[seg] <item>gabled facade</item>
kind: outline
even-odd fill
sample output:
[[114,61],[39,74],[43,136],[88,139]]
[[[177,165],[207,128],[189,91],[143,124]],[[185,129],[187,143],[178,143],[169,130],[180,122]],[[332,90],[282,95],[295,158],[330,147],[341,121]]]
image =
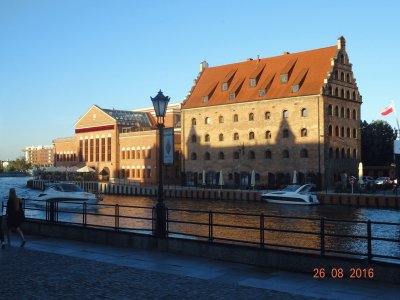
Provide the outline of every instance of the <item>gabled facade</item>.
[[340,37],[335,46],[261,59],[249,59],[243,62],[209,68],[206,62],[201,63],[199,76],[182,105],[183,134],[182,151],[185,159],[183,166],[186,183],[190,185],[203,184],[216,184],[221,170],[225,185],[236,186],[248,186],[251,182],[251,174],[254,169],[256,185],[277,186],[290,182],[296,169],[299,182],[313,181],[320,185],[326,183],[330,185],[339,178],[341,173],[356,174],[360,156],[360,110],[362,101],[346,50],[345,38]]
[[[61,138],[53,140],[55,147],[55,160],[57,166],[89,166],[95,169],[102,178],[111,178],[127,179],[146,184],[155,184],[157,180],[158,142],[158,132],[155,126],[155,119],[152,114],[153,108],[132,111],[105,109],[94,105],[75,123],[75,137]],[[180,117],[180,104],[176,105],[170,105],[166,117],[166,127],[175,127],[175,147],[177,151],[174,164],[165,168],[165,183],[172,183],[180,182]]]

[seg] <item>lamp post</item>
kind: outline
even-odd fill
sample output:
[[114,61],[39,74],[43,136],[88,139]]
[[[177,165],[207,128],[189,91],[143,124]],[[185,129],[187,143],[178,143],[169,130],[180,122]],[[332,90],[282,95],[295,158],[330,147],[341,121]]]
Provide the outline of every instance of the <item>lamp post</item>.
[[166,111],[170,97],[164,96],[161,89],[154,98],[150,97],[154,108],[157,120],[157,125],[159,132],[159,150],[158,173],[158,193],[156,209],[156,218],[155,235],[159,237],[166,237],[166,208],[163,199],[163,177],[162,173],[163,157],[163,137],[164,119]]

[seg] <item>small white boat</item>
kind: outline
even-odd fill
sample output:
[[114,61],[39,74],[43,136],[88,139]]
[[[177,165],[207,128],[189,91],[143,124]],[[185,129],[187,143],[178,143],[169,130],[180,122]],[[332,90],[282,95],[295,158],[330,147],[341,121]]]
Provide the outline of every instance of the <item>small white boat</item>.
[[302,185],[292,184],[279,191],[269,192],[265,192],[261,194],[261,198],[266,201],[270,203],[287,204],[310,205],[319,204],[319,200],[314,192],[315,190],[315,185],[309,184]]
[[71,183],[57,183],[50,185],[41,193],[36,197],[32,198],[32,200],[50,201],[65,202],[85,202],[89,204],[95,204],[101,200],[101,196],[83,191],[78,185]]

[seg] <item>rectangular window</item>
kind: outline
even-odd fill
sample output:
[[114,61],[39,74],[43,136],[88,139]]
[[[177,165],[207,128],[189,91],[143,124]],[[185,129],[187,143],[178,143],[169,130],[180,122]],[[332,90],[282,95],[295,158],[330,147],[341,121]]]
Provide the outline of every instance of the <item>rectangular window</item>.
[[84,156],[84,161],[88,161],[88,139],[85,139],[85,143]]
[[250,87],[256,87],[256,82],[257,84],[256,79],[252,78],[251,80],[250,78]]
[[137,153],[136,158],[139,159],[140,159],[140,150],[137,150]]
[[110,161],[111,161],[111,147],[112,149],[111,144],[111,137],[108,137],[107,142],[108,146],[107,144],[108,148],[107,146],[108,149],[107,150],[107,160]]
[[135,159],[135,150],[132,150],[132,159]]
[[146,157],[146,151],[144,150],[142,150],[142,158],[145,159]]
[[125,150],[122,150],[122,159],[125,159]]
[[288,74],[281,74],[280,77],[280,82],[283,83],[287,83],[288,81]]
[[226,82],[222,84],[222,91],[226,91],[228,88],[228,82],[227,84]]
[[136,177],[139,178],[140,178],[140,169],[137,169],[136,172]]
[[147,178],[151,178],[151,169],[147,169]]
[[102,138],[101,141],[101,161],[103,161],[104,163],[105,159],[105,138]]
[[127,159],[130,159],[130,152],[131,154],[130,150],[127,150],[126,155],[127,155]]
[[230,93],[229,96],[230,101],[231,100],[235,99],[235,93]]
[[99,143],[100,145],[100,141],[97,137],[96,140],[96,162],[100,161],[100,151],[99,153],[100,149],[100,147]]
[[147,158],[150,159],[151,159],[151,149],[148,149],[147,152]]
[[79,143],[79,151],[78,149],[79,162],[82,162],[83,160],[83,140],[80,140]]
[[90,162],[93,162],[94,158],[93,153],[94,155],[94,143],[93,139],[90,139]]
[[265,90],[263,89],[261,90],[259,90],[259,96],[261,97],[265,96]]

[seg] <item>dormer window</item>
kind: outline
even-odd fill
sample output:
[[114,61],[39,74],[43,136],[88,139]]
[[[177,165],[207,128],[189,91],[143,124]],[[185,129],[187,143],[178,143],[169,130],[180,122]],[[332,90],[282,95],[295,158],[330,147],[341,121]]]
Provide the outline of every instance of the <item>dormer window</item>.
[[288,81],[288,74],[281,74],[280,77],[280,82],[283,83],[287,83]]
[[231,100],[235,99],[235,93],[230,93],[229,96],[230,101]]
[[299,90],[299,85],[293,85],[291,86],[292,90],[292,93],[297,93]]
[[256,87],[259,80],[262,74],[265,67],[265,64],[258,64],[255,70],[251,73],[249,79],[250,77],[250,87]]
[[259,95],[260,97],[264,97],[266,93],[265,90],[266,89],[260,89],[259,91]]
[[257,82],[255,78],[251,78],[253,79],[250,79],[250,87],[256,87]]
[[204,96],[203,99],[203,103],[209,102],[207,101],[209,100],[208,96]]
[[308,72],[308,69],[302,69],[298,74],[296,78],[295,78],[291,87],[292,91],[292,93],[296,93],[298,92],[306,77]]
[[222,91],[227,91],[228,87],[228,82],[227,84],[226,82],[222,84]]

